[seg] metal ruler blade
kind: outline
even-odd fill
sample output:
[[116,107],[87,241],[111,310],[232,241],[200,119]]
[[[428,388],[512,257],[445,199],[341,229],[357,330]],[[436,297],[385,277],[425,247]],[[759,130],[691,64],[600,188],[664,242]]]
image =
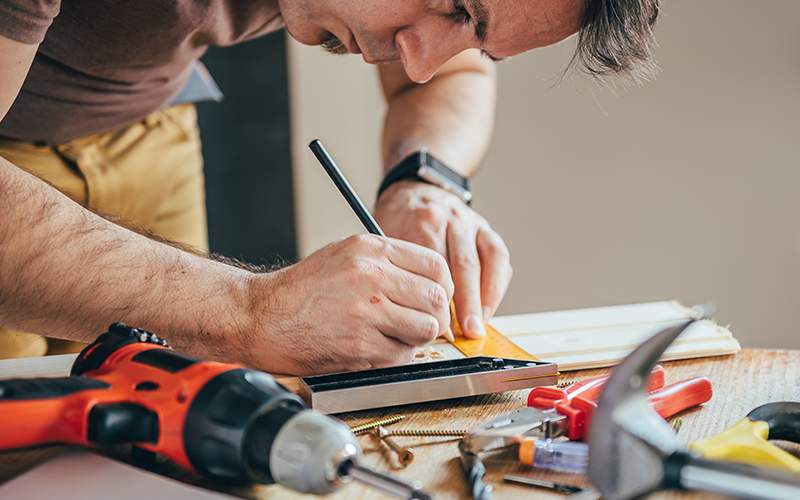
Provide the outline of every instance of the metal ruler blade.
[[298,393],[310,407],[329,413],[338,413],[479,395],[557,384],[557,364],[523,359],[479,356],[418,363],[381,368],[306,377],[301,378]]

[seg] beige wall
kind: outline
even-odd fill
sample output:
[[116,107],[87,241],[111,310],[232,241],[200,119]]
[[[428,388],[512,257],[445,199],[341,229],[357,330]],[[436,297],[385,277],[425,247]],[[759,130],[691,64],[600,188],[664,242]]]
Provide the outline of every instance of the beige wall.
[[[475,206],[504,238],[511,250],[515,276],[498,315],[641,302],[676,298],[688,304],[712,299],[717,305],[716,320],[730,327],[744,346],[800,348],[800,10],[798,1],[738,2],[709,0],[702,2],[666,2],[658,29],[660,76],[642,87],[608,89],[579,78],[557,85],[557,76],[571,56],[571,42],[521,55],[500,64],[498,119],[494,142],[483,171],[475,178]],[[290,62],[298,231],[301,252],[305,255],[334,239],[364,231],[306,147],[311,138],[320,137],[370,207],[379,178],[378,140],[383,106],[374,73],[356,57],[336,58],[321,54],[319,49],[291,44]]]

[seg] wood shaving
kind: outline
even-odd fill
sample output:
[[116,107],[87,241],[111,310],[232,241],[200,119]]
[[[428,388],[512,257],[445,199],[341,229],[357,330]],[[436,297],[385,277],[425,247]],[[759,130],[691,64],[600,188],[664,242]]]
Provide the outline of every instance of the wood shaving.
[[445,353],[436,350],[431,346],[430,346],[417,350],[417,351],[413,360],[412,359],[412,363],[427,362],[444,359],[448,357]]

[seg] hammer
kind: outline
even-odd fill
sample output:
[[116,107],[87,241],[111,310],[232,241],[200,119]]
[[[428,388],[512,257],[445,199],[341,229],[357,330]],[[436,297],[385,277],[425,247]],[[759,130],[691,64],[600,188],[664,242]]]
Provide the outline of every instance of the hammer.
[[703,306],[695,306],[695,318],[662,331],[641,345],[618,365],[607,382],[598,402],[591,426],[588,473],[590,480],[605,500],[626,500],[638,498],[657,491],[671,488],[703,491],[747,499],[766,500],[795,500],[800,498],[800,477],[743,464],[706,460],[686,450],[668,424],[646,403],[645,390],[648,375],[667,347],[693,322],[706,317],[707,311]]

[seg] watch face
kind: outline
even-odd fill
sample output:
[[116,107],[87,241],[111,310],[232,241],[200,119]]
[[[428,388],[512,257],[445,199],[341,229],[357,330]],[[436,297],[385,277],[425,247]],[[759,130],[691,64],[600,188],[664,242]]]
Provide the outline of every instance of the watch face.
[[464,189],[468,189],[467,180],[433,157],[426,154],[425,157],[427,166],[448,181],[461,187]]
[[407,157],[389,172],[384,179],[379,190],[379,196],[387,187],[396,182],[410,177],[414,177],[453,193],[460,197],[467,205],[472,201],[471,182],[428,154],[424,147],[423,150]]
[[472,198],[471,187],[471,183],[469,179],[463,177],[445,165],[423,151],[419,153],[420,157],[420,167],[417,172],[418,176],[423,179],[446,190],[457,194],[465,203],[469,204]]

